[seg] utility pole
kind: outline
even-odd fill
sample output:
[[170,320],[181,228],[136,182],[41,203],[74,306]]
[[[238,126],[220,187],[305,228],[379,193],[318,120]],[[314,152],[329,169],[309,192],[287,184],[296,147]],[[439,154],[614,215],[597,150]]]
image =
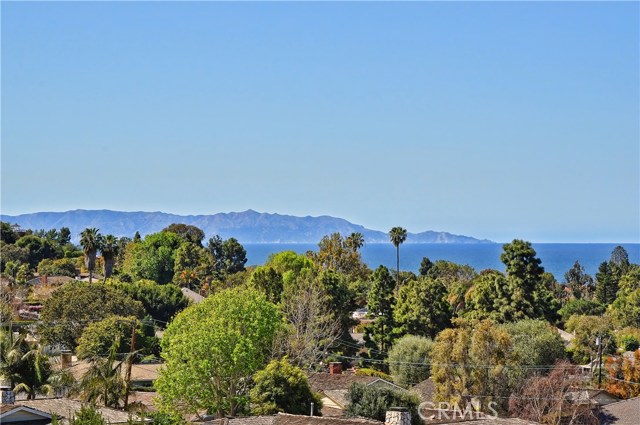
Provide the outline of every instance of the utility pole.
[[124,409],[127,409],[128,405],[130,386],[131,373],[136,340],[136,321],[134,320],[132,324],[131,343],[130,348],[130,352],[127,361],[127,368],[125,378],[125,392]]
[[596,344],[598,347],[598,389],[601,389],[602,377],[602,356],[603,352],[602,345],[602,339],[599,335],[596,339]]

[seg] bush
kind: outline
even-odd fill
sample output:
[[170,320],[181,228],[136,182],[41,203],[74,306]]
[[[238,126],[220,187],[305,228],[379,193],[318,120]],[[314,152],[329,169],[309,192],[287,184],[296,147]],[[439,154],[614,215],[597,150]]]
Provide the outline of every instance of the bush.
[[622,329],[617,332],[615,337],[617,346],[624,351],[634,351],[640,348],[640,328],[627,327]]
[[83,405],[79,411],[70,419],[69,424],[72,425],[107,425],[107,423],[99,411],[92,405]]
[[360,376],[369,376],[381,378],[389,381],[390,382],[394,381],[393,380],[392,376],[389,375],[383,372],[370,368],[361,368],[356,370],[355,375]]
[[420,402],[416,395],[403,390],[396,390],[388,387],[372,386],[366,386],[355,383],[349,388],[347,396],[349,401],[345,413],[351,417],[363,417],[383,422],[385,421],[386,412],[390,407],[399,406],[408,408],[411,415],[411,421],[412,425],[420,425],[422,422],[418,413],[417,408]]
[[315,411],[319,412],[322,406],[321,398],[312,392],[307,377],[301,369],[290,364],[287,359],[271,361],[266,368],[256,373],[254,377],[255,385],[250,392],[251,410],[253,415],[269,415],[281,412],[300,415],[309,413],[311,403],[314,403]]
[[411,335],[407,335],[396,341],[389,353],[388,360],[391,374],[398,385],[407,386],[414,385],[426,379],[430,376],[430,363],[434,342],[429,338]]

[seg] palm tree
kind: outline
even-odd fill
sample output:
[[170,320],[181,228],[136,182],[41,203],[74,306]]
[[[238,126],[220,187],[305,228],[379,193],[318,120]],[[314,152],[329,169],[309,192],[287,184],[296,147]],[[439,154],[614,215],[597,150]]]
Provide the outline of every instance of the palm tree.
[[407,230],[401,227],[393,227],[389,232],[389,236],[391,241],[396,248],[397,260],[396,291],[398,290],[400,282],[399,265],[399,247],[402,243],[406,241],[407,237]]
[[95,268],[96,254],[101,247],[102,240],[102,236],[97,228],[87,228],[80,234],[81,238],[80,243],[82,245],[84,254],[84,260],[85,266],[89,272],[89,283],[92,283],[93,272]]
[[118,240],[115,236],[111,235],[104,236],[103,242],[101,246],[101,251],[104,263],[104,282],[112,275],[114,266],[115,258],[117,255],[119,246],[118,245]]
[[365,242],[364,237],[361,233],[357,232],[353,232],[347,237],[345,242],[347,247],[351,249],[353,253],[354,252],[358,251],[364,244]]
[[95,357],[90,360],[90,366],[84,374],[78,384],[78,389],[81,394],[84,401],[92,403],[102,402],[107,407],[113,407],[118,408],[125,395],[127,390],[127,386],[121,372],[123,361],[117,361],[116,359],[120,344],[118,338],[111,347],[108,357]]
[[2,330],[0,334],[0,376],[11,384],[15,393],[26,392],[29,400],[35,399],[38,394],[52,395],[56,389],[62,389],[70,386],[70,371],[53,372],[48,356],[44,353],[43,346],[39,344],[29,344],[26,340],[26,334],[15,334],[10,331]]

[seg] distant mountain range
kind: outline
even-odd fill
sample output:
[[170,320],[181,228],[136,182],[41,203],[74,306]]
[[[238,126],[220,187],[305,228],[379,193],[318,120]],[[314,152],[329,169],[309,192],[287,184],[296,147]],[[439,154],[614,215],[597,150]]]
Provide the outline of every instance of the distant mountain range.
[[[49,229],[67,227],[71,230],[74,243],[79,240],[78,234],[87,227],[99,228],[102,234],[132,237],[137,230],[142,236],[159,231],[173,223],[182,223],[196,226],[204,231],[207,238],[217,234],[224,238],[234,237],[243,243],[318,243],[323,236],[336,232],[347,235],[353,232],[363,233],[366,243],[389,243],[389,238],[386,232],[368,229],[361,225],[353,224],[344,219],[327,216],[305,217],[264,213],[249,210],[242,212],[220,213],[209,215],[189,215],[185,216],[158,212],[128,212],[105,210],[73,210],[64,212],[40,212],[14,216],[0,215],[2,221],[18,224],[24,229]],[[426,231],[419,233],[409,233],[406,243],[493,243],[488,240],[480,240],[472,237],[452,234],[447,232]]]

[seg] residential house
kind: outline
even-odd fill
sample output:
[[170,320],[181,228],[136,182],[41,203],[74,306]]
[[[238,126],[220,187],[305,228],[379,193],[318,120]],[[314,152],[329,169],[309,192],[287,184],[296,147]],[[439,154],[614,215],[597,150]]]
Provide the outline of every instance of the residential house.
[[52,415],[46,412],[40,410],[25,406],[13,404],[0,404],[0,423],[5,424],[39,425],[47,425],[51,423]]
[[357,383],[367,386],[383,386],[404,391],[404,389],[391,382],[379,377],[359,375],[355,373],[342,373],[342,368],[340,363],[331,363],[329,367],[329,373],[311,373],[309,376],[309,382],[312,390],[320,394],[323,402],[322,415],[324,416],[339,417],[344,415],[344,410],[348,404],[347,393],[352,384]]

